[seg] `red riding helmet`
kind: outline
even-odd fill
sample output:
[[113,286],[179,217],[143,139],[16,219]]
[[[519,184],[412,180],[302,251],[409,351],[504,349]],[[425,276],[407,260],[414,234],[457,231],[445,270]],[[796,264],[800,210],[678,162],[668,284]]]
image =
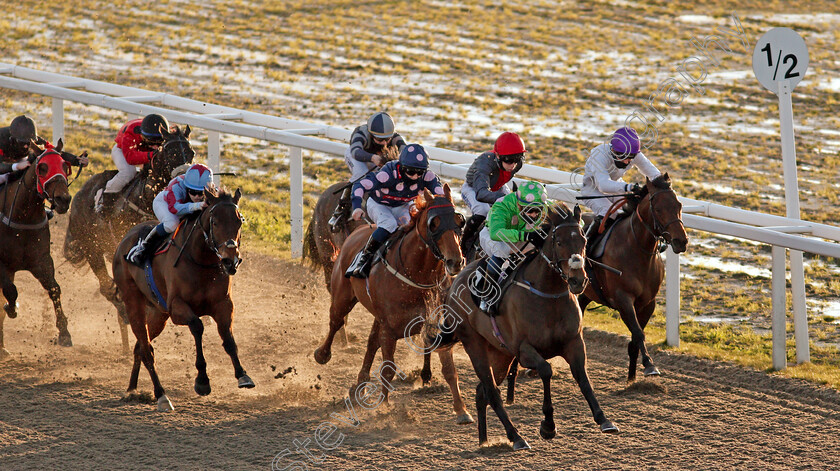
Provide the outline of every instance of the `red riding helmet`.
[[519,135],[513,132],[504,132],[496,139],[493,150],[498,155],[503,155],[522,154],[526,152],[525,146],[523,141]]

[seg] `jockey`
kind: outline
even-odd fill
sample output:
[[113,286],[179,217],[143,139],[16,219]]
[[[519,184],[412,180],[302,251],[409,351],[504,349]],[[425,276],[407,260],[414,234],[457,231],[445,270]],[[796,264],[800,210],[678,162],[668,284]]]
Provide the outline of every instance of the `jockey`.
[[406,144],[403,138],[396,132],[394,123],[390,115],[385,112],[377,112],[370,117],[365,125],[357,126],[351,135],[350,144],[345,153],[345,161],[351,171],[350,184],[342,193],[337,206],[329,222],[333,232],[339,232],[344,215],[350,204],[351,186],[375,167],[380,167],[386,163],[382,154],[384,149],[389,146],[394,146],[399,153]]
[[[604,143],[592,149],[590,156],[586,161],[581,196],[600,196],[630,192],[635,193],[640,192],[642,187],[638,184],[628,184],[621,178],[632,166],[636,166],[643,175],[652,180],[661,173],[640,150],[640,141],[638,136],[632,128],[622,127],[612,135],[609,144]],[[590,240],[597,230],[592,228],[599,226],[604,216],[615,201],[619,200],[620,196],[590,199],[586,203],[596,216],[587,231],[586,237]]]
[[0,184],[5,183],[8,177],[8,173],[28,168],[31,164],[28,160],[29,154],[30,143],[37,138],[37,134],[35,124],[31,118],[22,115],[13,119],[9,127],[0,128]]
[[[517,244],[523,242],[529,242],[536,248],[541,247],[546,234],[536,230],[541,225],[546,213],[546,189],[540,182],[529,181],[520,185],[515,193],[510,193],[492,206],[488,218],[488,222],[479,234],[479,239],[482,249],[489,255],[486,277],[489,282],[499,283],[504,261],[515,251],[519,252],[527,244]],[[492,316],[496,315],[496,306],[498,299],[490,300],[484,297],[479,308]]]
[[363,250],[358,253],[345,273],[346,277],[368,278],[372,264],[373,254],[401,224],[406,224],[411,220],[409,209],[414,199],[426,189],[436,195],[443,195],[443,189],[437,176],[428,169],[428,154],[420,144],[407,144],[400,153],[399,160],[387,162],[377,173],[367,175],[353,185],[352,200],[352,219],[359,220],[363,214],[361,207],[363,194],[370,191],[370,197],[367,202],[367,212],[378,228],[372,233]]
[[462,252],[466,254],[468,246],[473,244],[471,240],[475,232],[487,216],[493,203],[500,200],[506,195],[510,193],[510,188],[506,185],[521,168],[523,164],[523,157],[526,150],[523,142],[518,134],[511,132],[503,132],[496,140],[492,151],[485,152],[478,156],[468,170],[465,181],[461,189],[461,194],[464,201],[468,206],[472,214],[465,225],[462,240]]
[[213,173],[211,169],[202,164],[194,164],[183,174],[172,179],[165,189],[156,196],[153,202],[153,209],[160,222],[149,234],[130,250],[126,256],[126,260],[138,266],[143,266],[149,251],[153,250],[170,234],[177,228],[181,217],[200,211],[206,206],[204,191],[205,187],[212,182]]
[[169,131],[169,124],[165,117],[158,114],[150,114],[142,119],[134,119],[125,124],[119,131],[115,139],[116,144],[112,149],[111,155],[118,173],[107,182],[103,193],[96,200],[101,203],[96,206],[97,213],[106,213],[112,209],[120,192],[134,177],[137,173],[137,166],[142,166],[149,162],[163,141],[162,129]]

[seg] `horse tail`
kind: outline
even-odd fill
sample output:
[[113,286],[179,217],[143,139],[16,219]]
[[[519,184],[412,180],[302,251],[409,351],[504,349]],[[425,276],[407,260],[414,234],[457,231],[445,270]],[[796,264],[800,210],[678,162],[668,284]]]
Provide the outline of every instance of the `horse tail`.
[[63,246],[63,254],[65,259],[76,268],[79,268],[83,266],[86,260],[84,250],[79,246],[80,244],[73,235],[72,229],[73,225],[69,223]]
[[303,250],[303,261],[308,263],[312,266],[318,266],[322,264],[318,252],[316,243],[314,226],[315,216],[313,213],[313,216],[310,220],[304,237]]

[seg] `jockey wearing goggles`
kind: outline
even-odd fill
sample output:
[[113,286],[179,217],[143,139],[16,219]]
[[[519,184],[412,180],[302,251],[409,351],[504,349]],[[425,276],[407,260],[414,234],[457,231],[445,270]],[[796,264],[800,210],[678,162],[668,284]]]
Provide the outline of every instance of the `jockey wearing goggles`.
[[[366,124],[356,127],[350,137],[350,145],[344,154],[345,161],[351,173],[350,182],[356,182],[375,167],[381,167],[386,161],[383,155],[387,147],[394,147],[398,153],[407,145],[404,140],[395,130],[394,122],[388,113],[380,111],[370,116]],[[340,231],[345,213],[349,206],[352,188],[348,187],[342,193],[337,206],[329,222],[334,233]]]
[[414,199],[426,189],[436,195],[443,195],[443,189],[437,176],[428,169],[428,154],[420,144],[407,144],[400,153],[399,160],[387,162],[378,172],[369,174],[354,184],[352,192],[352,218],[357,221],[363,216],[362,197],[365,192],[370,192],[370,197],[367,202],[367,213],[377,226],[364,248],[355,258],[345,273],[346,278],[352,276],[366,279],[372,266],[373,254],[401,224],[408,223],[411,219],[409,209]]
[[133,247],[126,256],[126,260],[138,266],[142,266],[148,257],[149,252],[153,251],[170,234],[175,230],[183,217],[201,210],[207,206],[204,192],[207,187],[213,185],[213,171],[203,164],[194,164],[183,174],[172,179],[165,189],[156,196],[153,202],[153,209],[155,214],[160,222],[144,239],[139,240],[137,245]]
[[496,140],[492,151],[485,152],[478,156],[468,170],[465,182],[461,189],[461,194],[464,201],[469,207],[472,214],[465,226],[462,239],[462,252],[466,254],[475,232],[487,216],[493,203],[500,200],[511,191],[507,184],[521,168],[523,164],[523,158],[526,151],[524,143],[518,134],[511,132],[504,132]]
[[[623,175],[634,166],[646,177],[652,180],[662,174],[648,159],[641,151],[641,145],[639,137],[633,129],[628,127],[622,127],[612,135],[609,143],[604,143],[594,148],[586,162],[581,192],[581,196],[600,196],[627,193],[628,192],[636,193],[640,192],[642,187],[638,184],[629,184],[622,179]],[[593,227],[599,226],[604,216],[615,201],[621,198],[621,196],[589,199],[585,203],[595,214],[595,219],[587,231],[586,238],[590,240],[595,233]]]
[[119,131],[115,139],[116,143],[112,149],[111,155],[118,173],[107,182],[101,198],[101,205],[97,205],[97,212],[103,213],[108,212],[112,209],[118,195],[137,173],[137,166],[141,166],[150,162],[154,153],[164,142],[163,131],[170,131],[170,126],[166,118],[158,114],[151,114],[141,119],[134,119],[125,124]]
[[[522,184],[515,193],[508,194],[492,206],[488,218],[488,222],[479,234],[479,240],[482,248],[489,256],[486,275],[487,282],[499,284],[502,264],[514,252],[527,247],[528,243],[539,249],[544,241],[544,234],[537,230],[545,218],[547,197],[545,188],[541,183],[530,181]],[[495,315],[496,302],[484,298],[479,308],[491,315]]]

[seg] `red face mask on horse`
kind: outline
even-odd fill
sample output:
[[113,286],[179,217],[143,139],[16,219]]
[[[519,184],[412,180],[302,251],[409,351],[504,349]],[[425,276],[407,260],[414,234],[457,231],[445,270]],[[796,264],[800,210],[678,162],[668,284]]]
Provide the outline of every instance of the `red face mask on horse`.
[[61,154],[53,150],[46,150],[42,155],[37,158],[35,163],[37,178],[37,191],[47,199],[52,198],[45,192],[46,185],[55,178],[59,178],[64,179],[66,185],[68,181],[68,175],[71,171],[70,166],[62,157]]

